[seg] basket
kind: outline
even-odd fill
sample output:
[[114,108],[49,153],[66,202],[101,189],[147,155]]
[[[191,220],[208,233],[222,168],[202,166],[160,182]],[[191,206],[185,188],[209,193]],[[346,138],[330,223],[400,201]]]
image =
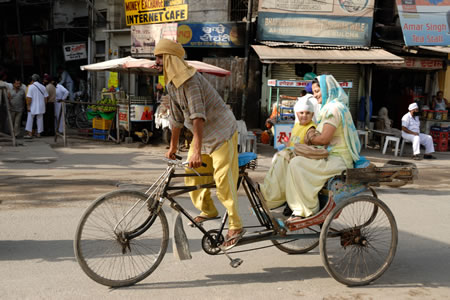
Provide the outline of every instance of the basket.
[[93,120],[93,127],[94,129],[105,130],[109,130],[112,124],[112,120],[107,120],[99,117],[95,117]]

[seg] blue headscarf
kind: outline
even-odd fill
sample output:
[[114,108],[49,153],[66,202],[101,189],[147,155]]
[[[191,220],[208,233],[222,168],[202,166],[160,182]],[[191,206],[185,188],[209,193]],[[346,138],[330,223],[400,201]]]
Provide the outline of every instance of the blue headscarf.
[[357,131],[354,124],[349,108],[349,102],[347,94],[332,75],[322,75],[317,77],[319,83],[322,96],[322,102],[319,115],[317,119],[318,123],[330,117],[331,113],[329,109],[333,106],[337,107],[341,115],[342,124],[345,141],[350,152],[352,158],[355,162],[359,160],[361,147]]

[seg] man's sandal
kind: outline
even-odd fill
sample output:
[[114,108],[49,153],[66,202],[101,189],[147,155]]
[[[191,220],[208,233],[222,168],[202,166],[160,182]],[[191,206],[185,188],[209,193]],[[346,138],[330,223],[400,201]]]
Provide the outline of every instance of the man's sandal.
[[[241,231],[230,236],[227,233],[225,240],[221,246],[218,247],[222,250],[229,250],[237,245],[238,243],[242,238],[246,232],[246,230],[245,229],[241,229]],[[224,244],[226,244],[229,242],[233,242],[230,244],[225,246]]]
[[[220,219],[220,216],[212,217],[210,217],[199,215],[194,218],[194,222],[198,225],[201,225],[202,223],[207,221]],[[189,222],[187,225],[191,227],[195,227],[195,224],[193,222]]]

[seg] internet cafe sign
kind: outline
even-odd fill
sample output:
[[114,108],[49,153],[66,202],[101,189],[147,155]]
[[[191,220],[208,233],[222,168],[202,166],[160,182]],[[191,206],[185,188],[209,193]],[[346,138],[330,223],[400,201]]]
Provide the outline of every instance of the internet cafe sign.
[[187,0],[125,0],[125,6],[126,24],[129,26],[147,24],[163,23],[187,20],[188,18],[188,9]]
[[258,40],[309,42],[314,43],[340,45],[362,45],[366,46],[370,45],[374,8],[374,0],[355,0],[351,1],[341,0],[304,0],[300,1],[282,0],[259,0],[259,6],[257,36]]

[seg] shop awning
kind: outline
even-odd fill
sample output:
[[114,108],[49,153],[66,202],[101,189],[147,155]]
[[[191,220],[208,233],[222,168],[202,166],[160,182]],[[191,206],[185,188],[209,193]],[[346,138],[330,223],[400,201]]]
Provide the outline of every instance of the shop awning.
[[299,48],[277,47],[270,47],[263,45],[252,45],[262,63],[271,64],[275,63],[279,64],[296,63],[313,63],[336,64],[400,64],[404,62],[404,59],[388,52],[382,49],[370,49],[364,50],[360,49],[356,50],[328,49],[311,49]]
[[429,50],[429,51],[433,51],[441,53],[445,53],[450,54],[450,47],[438,46],[419,46],[420,49]]

